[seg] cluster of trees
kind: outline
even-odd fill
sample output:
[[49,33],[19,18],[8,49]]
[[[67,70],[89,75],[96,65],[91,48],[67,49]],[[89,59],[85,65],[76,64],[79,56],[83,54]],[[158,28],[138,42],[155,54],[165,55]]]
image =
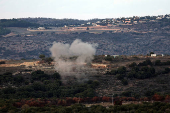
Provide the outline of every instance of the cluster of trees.
[[142,66],[149,66],[147,65],[154,66],[163,66],[170,65],[170,61],[162,62],[160,61],[162,60],[157,60],[153,62],[152,63],[150,59],[146,59],[146,60],[138,64],[138,65],[134,62],[129,65],[129,67]]
[[84,83],[76,83],[76,82],[69,86],[70,85],[63,85],[61,79],[61,77],[59,73],[55,73],[51,75],[49,75],[40,70],[38,70],[31,73],[30,78],[24,77],[20,75],[12,75],[12,73],[5,73],[2,75],[0,75],[0,82],[2,86],[6,86],[1,89],[0,90],[0,98],[43,98],[50,98],[54,97],[58,98],[65,97],[75,97],[73,96],[80,97],[94,97],[95,95],[95,89],[99,84],[99,82],[97,81],[93,81],[89,80],[88,82]]
[[164,95],[166,96],[160,95],[155,93],[155,94],[150,97],[146,97],[138,98],[139,99],[132,97],[105,97],[107,96],[101,97],[96,97],[98,96],[92,97],[87,97],[83,98],[77,97],[67,97],[63,98],[49,99],[44,99],[40,98],[36,99],[35,98],[29,99],[20,99],[16,100],[13,104],[14,106],[19,108],[26,104],[33,107],[33,106],[36,107],[43,107],[49,105],[65,106],[69,106],[76,103],[88,103],[90,104],[95,103],[108,102],[112,103],[112,99],[113,99],[114,105],[122,105],[122,101],[150,101],[154,101],[169,102],[170,100],[170,95]]
[[116,75],[116,76],[119,81],[120,79],[123,85],[128,85],[128,83],[127,79],[124,79],[124,78],[126,75],[126,70],[127,72],[126,67],[122,66],[120,67],[116,70],[112,70],[105,73],[111,75]]
[[27,22],[22,20],[14,19],[1,19],[0,22],[0,26],[3,27],[39,27],[40,25],[39,24]]
[[0,26],[0,35],[5,35],[10,33],[11,31],[11,30],[4,28]]
[[[137,64],[134,62],[129,65],[130,69],[130,71],[128,70],[127,72],[126,67],[123,66],[118,68],[117,70],[112,70],[107,72],[106,74],[112,75],[116,75],[118,77],[116,78],[123,81],[121,82],[125,85],[127,85],[128,84],[126,79],[123,78],[126,77],[132,79],[132,78],[143,79],[149,78],[157,76],[158,73],[155,72],[155,68],[152,66],[159,66],[166,65],[170,65],[170,61],[164,62],[159,61],[161,60],[156,60],[155,62],[151,62],[151,61],[152,60],[148,59],[144,61],[138,64]],[[161,73],[165,74],[170,72],[170,68],[166,67],[164,71]]]
[[127,75],[128,78],[132,78],[143,79],[154,77],[156,76],[155,71],[156,70],[152,67],[143,66],[141,69],[138,67],[133,67],[129,73]]
[[44,54],[40,54],[39,57],[41,60],[40,64],[42,61],[42,63],[46,63],[51,64],[51,62],[54,60],[50,57],[46,57]]
[[[41,99],[36,101],[32,101],[34,100],[27,101],[28,104],[25,104],[19,107],[15,105],[19,104],[20,103],[16,103],[15,100],[1,100],[0,103],[0,112],[2,112],[21,113],[19,112],[32,113],[39,112],[44,113],[48,112],[53,113],[105,113],[122,112],[133,112],[137,113],[146,112],[152,113],[151,112],[155,113],[170,112],[169,107],[170,109],[170,105],[169,103],[157,102],[152,103],[146,102],[141,103],[143,104],[129,104],[121,105],[110,106],[106,108],[106,107],[99,105],[93,105],[89,107],[84,106],[86,105],[80,104],[74,104],[70,106],[69,107],[65,106],[52,105],[53,102],[52,101],[48,101],[46,105],[42,107],[40,106],[35,106],[27,105],[32,102],[32,104],[38,103],[38,102],[42,104],[43,102]],[[36,103],[33,103],[34,102]]]
[[113,57],[109,55],[107,55],[107,57],[103,58],[107,61],[113,61]]
[[[144,61],[138,64],[138,65],[134,62],[129,65],[129,66],[131,69],[131,70],[127,75],[128,78],[135,78],[142,79],[149,78],[157,76],[157,74],[161,74],[160,73],[156,73],[154,67],[152,66],[161,66],[170,65],[170,61],[162,62],[159,60],[157,60],[153,62],[150,61],[150,59],[148,59]],[[169,73],[170,72],[170,68],[166,67],[164,71],[160,72],[163,74]]]
[[95,19],[89,20],[85,20],[71,19],[66,19],[68,18],[64,19],[59,19],[45,18],[22,18],[21,20],[27,21],[28,22],[37,23],[43,25],[44,27],[47,26],[47,27],[50,26],[58,27],[62,27],[66,25],[67,26],[73,25],[77,26],[83,24],[87,25],[87,22],[89,22],[93,23],[99,21],[101,21],[101,19]]
[[[32,98],[33,99],[23,99],[15,100],[17,101],[13,103],[13,107],[14,106],[18,108],[22,108],[21,107],[26,104],[30,106],[31,107],[43,107],[49,105],[65,106],[69,106],[77,103],[92,103],[107,102],[112,102],[112,99],[109,97],[90,97],[92,98],[88,97],[83,98],[77,97],[65,97],[67,98],[63,98],[49,99],[39,99],[41,98],[36,99]],[[114,103],[114,105],[119,105],[115,102],[121,102],[122,105],[122,100],[120,100],[121,98],[117,97],[113,99]],[[129,98],[127,99],[125,97],[121,99],[123,99],[125,100],[125,99],[131,101],[133,100],[134,102],[135,98],[131,97],[127,97]]]
[[0,61],[0,64],[5,64],[5,61]]
[[153,64],[150,59],[146,59],[146,60],[142,62],[137,65],[136,63],[136,66],[133,62],[134,65],[133,66],[129,65],[129,67],[140,66],[148,66],[148,65],[152,66]]
[[161,66],[170,65],[170,61],[162,62],[160,61],[162,60],[156,60],[154,63],[155,66]]
[[4,28],[6,27],[39,27],[39,24],[27,22],[22,20],[14,19],[0,19],[0,36],[3,35],[5,35],[11,32],[11,30],[9,29]]
[[0,75],[0,85],[4,85],[13,84],[19,86],[17,85],[22,85],[23,82],[24,84],[24,77],[20,75],[14,76],[11,74],[13,73],[7,72],[2,75]]

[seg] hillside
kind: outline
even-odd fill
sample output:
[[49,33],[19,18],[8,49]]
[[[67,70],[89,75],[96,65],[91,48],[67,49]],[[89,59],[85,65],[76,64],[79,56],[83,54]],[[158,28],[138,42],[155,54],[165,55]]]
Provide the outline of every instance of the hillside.
[[[132,96],[136,98],[146,97],[150,97],[156,93],[163,95],[170,94],[170,88],[168,87],[170,83],[170,57],[163,57],[149,58],[149,59],[144,56],[126,57],[121,57],[115,58],[111,57],[113,61],[107,61],[107,57],[101,56],[96,56],[91,65],[92,66],[87,68],[88,72],[89,73],[81,72],[87,76],[82,80],[86,83],[79,83],[80,78],[73,78],[77,76],[71,76],[67,77],[61,76],[62,85],[56,86],[60,89],[56,89],[56,91],[60,91],[56,97],[62,97],[63,94],[68,97],[73,96],[91,97],[96,96],[101,97],[105,96],[110,97],[113,93],[115,97],[116,96],[121,96],[130,97]],[[14,98],[18,98],[22,97],[28,97],[24,93],[21,96],[18,92],[23,93],[19,90],[22,86],[22,88],[31,88],[31,90],[38,93],[42,93],[48,97],[46,93],[49,93],[47,89],[46,90],[46,85],[51,84],[49,81],[52,81],[52,85],[57,83],[51,79],[55,74],[56,72],[53,66],[45,63],[40,63],[40,61],[34,60],[24,60],[18,61],[10,60],[4,62],[7,64],[0,64],[0,72],[1,77],[7,77],[8,75],[8,80],[13,80],[8,82],[8,86],[6,82],[5,82],[7,78],[3,78],[4,80],[1,79],[1,91],[5,90],[4,88],[12,86],[16,93],[12,93]],[[31,95],[36,98],[39,97],[40,99],[42,95],[35,95],[31,91],[29,95]],[[44,89],[35,90],[34,88],[36,84],[42,86],[40,87]],[[50,89],[51,96],[55,96],[53,91]],[[88,89],[79,91],[77,91],[84,87]],[[84,84],[90,84],[93,86],[87,86]],[[89,90],[89,94],[84,94]],[[4,93],[1,98],[5,96]],[[103,67],[104,64],[107,67]],[[40,69],[42,71],[36,71]],[[85,80],[91,80],[88,82]],[[19,89],[14,89],[18,87]],[[73,93],[68,93],[71,91]],[[104,59],[106,60],[104,63]],[[37,73],[37,75],[33,74]],[[22,79],[22,81],[19,80]],[[95,74],[94,72],[95,69]]]
[[57,34],[45,33],[45,32],[41,34],[29,35],[18,35],[10,37],[1,37],[0,40],[0,47],[1,53],[0,55],[1,59],[19,59],[23,58],[27,59],[38,58],[39,53],[40,54],[45,54],[46,56],[50,56],[49,48],[51,47],[54,41],[59,42],[67,43],[70,44],[76,39],[80,39],[85,42],[93,43],[97,43],[98,45],[96,53],[98,55],[106,54],[113,55],[136,55],[141,54],[145,55],[151,53],[149,52],[153,52],[160,55],[163,54],[169,54],[170,52],[170,48],[169,44],[170,42],[169,37],[169,33],[145,33],[127,32],[123,33],[119,32],[111,33],[107,33],[105,32],[101,34],[88,33],[84,32],[78,33],[71,33]]
[[170,42],[169,38],[170,34],[170,15],[162,15],[160,16],[152,16],[138,17],[110,19],[97,19],[87,20],[61,19],[39,18],[34,18],[12,19],[1,19],[1,25],[7,28],[1,28],[1,32],[5,34],[11,32],[10,34],[0,36],[0,59],[31,59],[38,58],[38,54],[45,54],[46,56],[50,56],[49,48],[51,47],[54,41],[58,42],[71,44],[75,39],[80,39],[85,42],[92,43],[96,43],[99,45],[96,49],[96,55],[137,55],[141,54],[144,55],[148,54],[152,52],[159,55],[164,54],[170,54],[170,48],[169,44]]

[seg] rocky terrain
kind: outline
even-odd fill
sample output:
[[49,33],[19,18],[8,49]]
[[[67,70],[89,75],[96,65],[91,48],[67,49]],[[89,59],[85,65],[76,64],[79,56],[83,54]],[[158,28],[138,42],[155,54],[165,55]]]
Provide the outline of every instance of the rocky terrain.
[[101,34],[97,34],[85,32],[81,32],[83,33],[76,33],[54,34],[50,35],[52,34],[45,33],[32,36],[23,36],[1,37],[0,40],[0,58],[3,59],[23,59],[21,58],[30,59],[37,58],[41,54],[45,54],[46,56],[50,56],[51,54],[49,50],[49,49],[52,45],[54,41],[58,42],[71,44],[75,39],[80,39],[85,42],[93,43],[97,43],[98,45],[96,53],[98,55],[106,55],[104,54],[111,55],[136,55],[141,54],[145,55],[151,53],[149,52],[153,52],[160,55],[163,54],[169,54],[170,47],[169,45],[170,41],[169,38],[170,34],[168,33],[147,33],[127,32],[123,33],[119,32],[114,33],[112,32],[104,32]]

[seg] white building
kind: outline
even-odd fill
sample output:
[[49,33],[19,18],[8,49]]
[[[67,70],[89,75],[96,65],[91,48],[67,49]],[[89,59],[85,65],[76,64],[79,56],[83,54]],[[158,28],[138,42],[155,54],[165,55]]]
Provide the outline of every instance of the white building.
[[119,57],[119,55],[112,55],[114,58]]
[[156,57],[156,54],[151,54],[151,57]]
[[39,27],[38,30],[45,30],[45,27]]

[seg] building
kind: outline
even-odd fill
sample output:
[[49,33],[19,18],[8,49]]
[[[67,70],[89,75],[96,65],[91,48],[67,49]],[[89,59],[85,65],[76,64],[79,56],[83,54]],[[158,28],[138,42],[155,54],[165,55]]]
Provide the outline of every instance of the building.
[[39,27],[38,30],[45,30],[45,27]]
[[151,54],[151,57],[156,57],[156,54]]
[[114,58],[119,57],[119,55],[112,55]]

